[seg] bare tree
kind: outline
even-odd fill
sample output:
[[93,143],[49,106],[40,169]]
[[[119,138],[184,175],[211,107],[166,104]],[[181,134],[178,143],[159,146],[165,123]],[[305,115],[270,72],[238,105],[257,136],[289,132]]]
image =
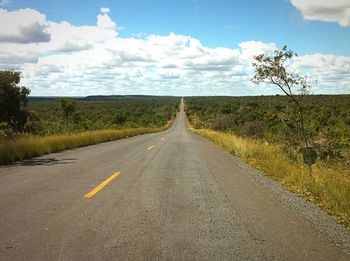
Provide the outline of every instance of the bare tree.
[[284,94],[288,96],[295,106],[298,114],[298,122],[299,128],[304,144],[303,154],[304,162],[310,166],[316,161],[315,151],[310,147],[309,140],[306,129],[305,130],[304,113],[305,109],[296,96],[295,89],[297,88],[299,95],[304,96],[308,94],[311,87],[307,82],[307,77],[300,74],[288,71],[288,65],[291,60],[298,55],[294,52],[288,49],[285,45],[282,50],[277,50],[271,55],[263,54],[254,57],[254,61],[252,64],[255,71],[255,74],[252,80],[255,84],[265,83],[277,86]]

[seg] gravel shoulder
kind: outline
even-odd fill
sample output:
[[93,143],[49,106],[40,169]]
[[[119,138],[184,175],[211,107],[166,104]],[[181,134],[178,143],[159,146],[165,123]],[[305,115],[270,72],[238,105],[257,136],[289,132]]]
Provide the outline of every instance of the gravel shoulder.
[[235,156],[230,155],[237,166],[238,166],[247,173],[249,173],[255,180],[266,188],[273,192],[277,199],[284,205],[290,208],[293,212],[298,214],[304,218],[315,230],[324,236],[335,245],[340,248],[346,253],[350,255],[350,231],[340,224],[335,221],[332,216],[316,205],[309,201],[289,191],[278,182],[266,176],[260,171],[255,169]]

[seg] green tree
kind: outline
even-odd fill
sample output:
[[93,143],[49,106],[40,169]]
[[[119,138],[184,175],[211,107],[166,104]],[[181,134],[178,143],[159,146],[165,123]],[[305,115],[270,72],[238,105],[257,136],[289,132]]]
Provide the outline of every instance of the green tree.
[[0,122],[3,122],[15,132],[23,131],[27,118],[28,114],[26,108],[28,102],[27,97],[31,91],[28,88],[18,85],[20,82],[21,76],[20,72],[12,71],[0,71]]
[[316,161],[316,152],[309,146],[309,138],[305,126],[304,117],[305,107],[299,102],[294,91],[297,86],[301,96],[306,96],[309,92],[310,86],[307,82],[307,77],[296,73],[289,72],[287,66],[292,59],[298,55],[294,52],[288,49],[285,45],[282,50],[277,50],[271,55],[261,54],[254,57],[253,67],[255,70],[255,74],[252,80],[255,84],[266,83],[277,86],[284,94],[288,96],[294,105],[297,114],[289,115],[297,122],[297,127],[300,132],[304,142],[303,155],[304,162],[310,166]]
[[25,131],[29,133],[34,134],[41,135],[45,133],[45,128],[42,121],[41,120],[38,113],[37,112],[33,110],[29,110],[28,113],[27,121],[25,127]]
[[125,123],[127,119],[127,115],[121,111],[116,111],[114,117],[114,123],[118,125],[121,125]]
[[75,112],[76,108],[76,101],[68,98],[59,98],[58,100],[61,108],[63,112],[65,119],[68,120],[69,116],[70,116]]

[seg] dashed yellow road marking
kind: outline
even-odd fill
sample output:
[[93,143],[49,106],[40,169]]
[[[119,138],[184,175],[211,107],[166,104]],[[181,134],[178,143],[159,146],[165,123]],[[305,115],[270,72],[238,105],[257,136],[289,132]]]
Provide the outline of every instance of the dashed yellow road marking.
[[149,150],[150,150],[155,147],[155,145],[151,145],[151,146],[146,149]]
[[95,195],[97,193],[110,182],[117,177],[120,173],[121,172],[116,172],[107,179],[100,184],[91,191],[84,196],[84,197],[89,199]]

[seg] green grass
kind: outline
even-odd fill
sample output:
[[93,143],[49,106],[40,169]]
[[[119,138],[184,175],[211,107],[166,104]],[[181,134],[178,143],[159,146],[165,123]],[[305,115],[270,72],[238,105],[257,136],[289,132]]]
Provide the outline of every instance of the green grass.
[[343,224],[349,229],[350,227],[350,170],[334,165],[328,165],[323,162],[319,162],[314,165],[311,172],[305,165],[300,162],[293,162],[287,158],[282,151],[280,146],[276,144],[271,144],[251,139],[238,137],[232,134],[205,129],[196,129],[190,128],[193,132],[210,140],[225,150],[237,156],[255,168],[262,171],[265,175],[282,183],[288,189],[315,203],[322,208],[335,217],[337,221]]
[[142,134],[163,131],[171,126],[171,121],[161,128],[134,128],[114,130],[113,129],[92,131],[88,131],[79,133],[44,136],[35,136],[31,135],[21,136],[11,140],[0,141],[0,165],[8,164],[13,162],[46,154],[89,145],[96,144],[103,142],[111,141]]

